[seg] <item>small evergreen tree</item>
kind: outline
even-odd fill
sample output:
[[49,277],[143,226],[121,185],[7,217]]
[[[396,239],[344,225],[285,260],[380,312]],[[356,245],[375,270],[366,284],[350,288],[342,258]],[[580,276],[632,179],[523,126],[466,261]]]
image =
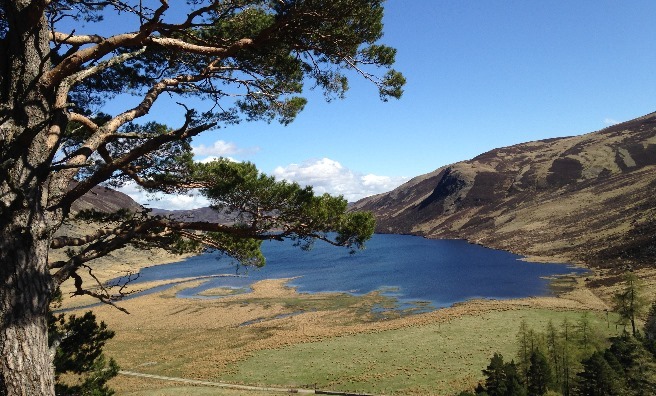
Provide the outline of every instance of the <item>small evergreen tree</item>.
[[573,364],[574,360],[572,356],[572,339],[570,330],[571,326],[567,318],[564,318],[562,325],[561,335],[562,343],[562,384],[561,388],[564,396],[569,396],[572,388],[572,378],[575,372],[573,369]]
[[506,380],[505,365],[503,360],[503,356],[495,352],[489,364],[482,372],[486,376],[485,385],[486,391],[489,396],[505,396],[507,391],[506,384]]
[[653,355],[649,353],[641,342],[625,332],[622,336],[612,338],[612,342],[608,352],[614,356],[617,362],[614,365],[622,368],[626,385],[630,391],[630,394],[639,396],[656,395],[656,362]]
[[656,301],[651,306],[648,313],[645,323],[644,330],[645,340],[644,338],[646,348],[653,354],[656,356]]
[[[106,341],[114,337],[114,332],[108,329],[104,322],[97,323],[95,315],[90,311],[81,316],[70,315],[67,319],[64,314],[54,315],[51,310],[49,314],[49,344],[54,353],[53,363],[55,370],[55,391],[58,396],[88,395],[93,396],[110,396],[115,393],[106,385],[109,380],[118,374],[119,368],[116,362],[112,359],[107,359],[102,351]],[[61,381],[63,374],[72,374],[77,377],[77,382],[70,381]]]
[[577,324],[578,335],[582,350],[585,352],[592,348],[591,331],[591,327],[589,318],[587,312],[584,312],[580,318]]
[[518,350],[517,356],[518,360],[518,367],[523,377],[523,381],[527,382],[528,371],[530,364],[530,358],[534,345],[534,332],[529,327],[525,319],[523,319],[520,324],[517,336]]
[[614,306],[616,311],[620,317],[620,323],[624,325],[630,322],[633,336],[637,336],[636,318],[643,314],[646,307],[647,303],[642,294],[642,283],[638,277],[632,273],[626,273],[624,283],[624,288],[614,296]]
[[504,365],[504,368],[506,380],[506,396],[526,396],[526,389],[523,383],[522,377],[519,372],[518,367],[513,360],[511,362]]
[[609,363],[602,352],[596,352],[583,362],[584,371],[578,374],[579,379],[578,392],[580,396],[618,396],[622,394],[623,387],[622,384],[623,380],[622,377]]
[[546,394],[549,389],[553,388],[553,375],[549,363],[542,352],[537,349],[532,352],[530,359],[530,365],[527,377],[528,378],[527,385],[528,394],[531,396],[542,396]]
[[481,370],[486,377],[485,386],[480,383],[476,389],[476,394],[479,396],[489,395],[490,396],[526,396],[526,391],[517,365],[513,360],[509,363],[504,363],[502,355],[495,353],[486,369]]
[[563,373],[561,361],[561,342],[560,337],[551,319],[548,323],[546,333],[546,343],[549,361],[553,369],[554,379],[554,383],[558,388],[562,387],[563,380],[562,382]]

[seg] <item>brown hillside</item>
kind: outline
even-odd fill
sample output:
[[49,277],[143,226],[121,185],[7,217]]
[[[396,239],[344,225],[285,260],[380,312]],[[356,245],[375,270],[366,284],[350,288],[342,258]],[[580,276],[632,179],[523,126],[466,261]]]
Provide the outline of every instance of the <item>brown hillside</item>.
[[[102,186],[95,186],[88,192],[79,199],[73,203],[72,210],[74,212],[85,210],[94,209],[101,212],[112,213],[122,209],[127,209],[134,212],[143,210],[143,207],[127,195],[118,191]],[[71,188],[75,187],[71,184]]]
[[378,219],[378,232],[415,234],[433,238],[463,238],[473,242],[522,254],[583,262],[598,266],[614,266],[621,264],[653,265],[656,246],[656,112],[634,120],[581,136],[536,141],[493,150],[466,161],[446,166],[412,180],[391,192],[364,199],[355,204],[355,209],[372,210]]

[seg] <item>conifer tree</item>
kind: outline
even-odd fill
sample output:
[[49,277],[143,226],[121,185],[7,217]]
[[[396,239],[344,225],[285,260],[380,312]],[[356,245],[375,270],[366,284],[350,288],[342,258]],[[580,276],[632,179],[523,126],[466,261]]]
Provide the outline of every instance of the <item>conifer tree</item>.
[[642,315],[647,306],[647,302],[642,294],[643,287],[642,282],[635,274],[629,272],[625,274],[623,286],[620,292],[616,293],[614,297],[615,310],[620,315],[621,324],[625,324],[630,323],[633,335],[636,336],[638,331],[636,324],[636,319]]
[[505,374],[506,390],[506,396],[526,396],[527,392],[518,368],[514,361],[509,362],[511,363],[506,363],[504,367]]
[[578,384],[578,394],[582,396],[619,396],[623,394],[622,377],[608,362],[605,358],[602,352],[597,351],[582,362],[583,366],[583,371],[578,374],[579,379]]
[[548,357],[554,373],[554,382],[557,388],[561,389],[563,384],[562,377],[563,377],[563,373],[561,361],[561,352],[562,348],[559,334],[551,319],[548,323],[546,331],[546,340]]
[[518,351],[517,355],[518,361],[518,366],[523,377],[524,384],[526,383],[528,378],[528,370],[530,366],[530,357],[534,347],[534,334],[533,330],[529,328],[528,324],[524,318],[520,323],[518,332],[516,337],[518,346]]
[[645,344],[648,350],[651,351],[656,357],[656,301],[650,307],[645,323],[644,330]]
[[486,376],[485,385],[486,392],[490,396],[505,396],[507,392],[506,373],[506,366],[503,360],[503,356],[495,352],[487,368],[483,370],[483,374]]
[[536,349],[532,352],[530,359],[530,365],[527,377],[528,379],[527,384],[528,396],[542,396],[546,394],[549,389],[553,388],[553,377],[552,370],[548,362],[543,353],[540,350]]
[[[65,281],[73,282],[76,294],[94,296],[111,303],[114,296],[94,292],[78,273],[97,258],[127,246],[157,246],[198,251],[204,247],[213,247],[251,265],[265,263],[259,248],[262,240],[291,238],[304,243],[319,239],[350,248],[359,248],[372,235],[374,224],[372,215],[346,213],[347,202],[341,197],[315,196],[311,188],[275,181],[258,173],[251,164],[229,164],[226,160],[202,166],[193,162],[191,139],[207,131],[230,127],[239,121],[292,122],[308,101],[303,96],[308,84],[324,93],[329,100],[344,97],[350,77],[361,77],[373,83],[381,99],[400,98],[405,79],[392,69],[396,50],[380,43],[382,35],[383,0],[111,0],[0,0],[0,264],[0,395],[53,395],[54,379],[48,350],[47,311],[53,291]],[[198,188],[215,206],[234,213],[233,225],[178,221],[141,214],[101,219],[106,225],[84,237],[56,236],[61,224],[70,218],[73,203],[97,185],[120,185],[129,181],[153,193],[185,193]],[[145,121],[148,115],[155,117],[163,97],[179,103],[180,121],[177,126]],[[60,261],[49,259],[50,250],[70,249],[70,258]],[[127,92],[135,101],[113,99]],[[109,102],[115,105],[113,112],[105,111]]]

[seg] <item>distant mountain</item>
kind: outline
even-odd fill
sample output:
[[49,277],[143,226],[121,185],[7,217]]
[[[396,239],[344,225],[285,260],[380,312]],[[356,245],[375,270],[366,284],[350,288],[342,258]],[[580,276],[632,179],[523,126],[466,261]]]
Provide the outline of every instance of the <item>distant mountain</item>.
[[[120,209],[127,209],[131,211],[143,211],[144,207],[125,194],[113,189],[107,187],[97,186],[73,203],[72,211],[76,212],[87,209],[93,209],[104,212],[110,213],[115,212]],[[151,208],[151,214],[156,215],[169,216],[177,220],[184,221],[200,221],[220,223],[230,223],[235,221],[224,213],[215,210],[209,207],[186,210],[169,210],[157,208]],[[70,185],[72,189],[75,184]]]
[[537,141],[492,150],[469,160],[442,167],[432,172],[415,178],[394,190],[358,201],[353,208],[373,211],[378,220],[377,231],[383,233],[403,233],[421,235],[431,238],[462,238],[473,242],[522,254],[578,261],[598,266],[613,266],[630,263],[654,266],[656,251],[656,112],[648,115],[586,135]]
[[[93,209],[104,212],[111,213],[121,209],[127,209],[131,211],[139,211],[143,210],[143,207],[127,195],[107,187],[96,186],[72,204],[72,211],[77,212],[83,210]],[[75,184],[74,182],[70,188],[72,188]]]

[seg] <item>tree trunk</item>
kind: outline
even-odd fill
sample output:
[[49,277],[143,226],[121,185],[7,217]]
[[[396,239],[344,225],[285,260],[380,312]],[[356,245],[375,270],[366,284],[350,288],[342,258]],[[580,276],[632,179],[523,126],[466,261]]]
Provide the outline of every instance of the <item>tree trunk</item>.
[[57,225],[54,217],[45,211],[48,194],[47,182],[52,156],[47,144],[49,128],[52,123],[50,92],[44,92],[37,81],[49,67],[48,26],[44,15],[45,1],[18,0],[14,1],[0,0],[8,26],[6,37],[2,38],[0,58],[0,155],[0,395],[54,395],[54,375],[49,352],[46,314],[52,292],[52,281],[47,265],[50,239]]
[[0,236],[2,241],[0,249],[0,309],[2,314],[0,333],[0,395],[54,395],[54,374],[49,353],[46,313],[51,294],[50,277],[47,268],[47,240],[38,237],[37,232],[43,233],[43,226],[34,228],[12,227],[4,230]]

